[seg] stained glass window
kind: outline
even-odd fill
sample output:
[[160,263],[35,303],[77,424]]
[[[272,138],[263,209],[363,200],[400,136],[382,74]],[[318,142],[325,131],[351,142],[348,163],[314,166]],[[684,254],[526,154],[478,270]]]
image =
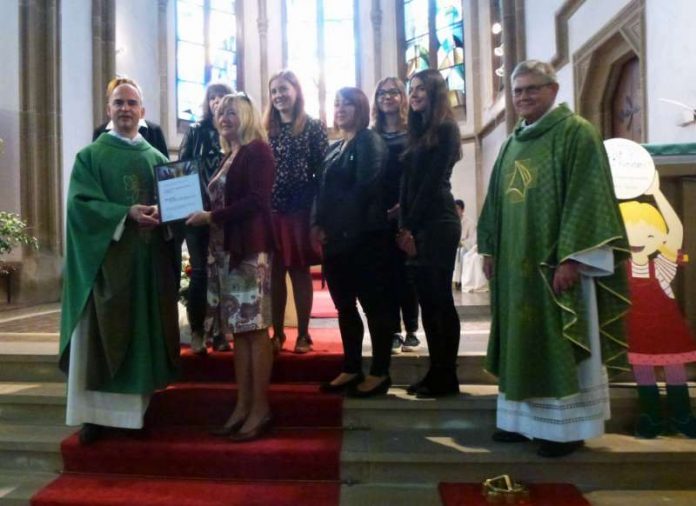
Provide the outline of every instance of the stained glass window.
[[491,51],[493,94],[494,99],[505,87],[504,69],[504,62],[503,58],[504,54],[502,20],[502,0],[490,0],[491,42]]
[[450,92],[450,101],[454,107],[464,107],[465,100],[464,26],[461,0],[403,0],[401,4],[403,17],[403,42],[405,70],[404,75],[408,80],[414,73],[427,68],[435,68],[439,70],[448,84]]
[[233,0],[176,0],[176,79],[177,119],[186,122],[196,121],[202,113],[201,108],[207,84],[212,81],[220,81],[228,83],[235,90],[237,86],[239,69],[237,47],[238,20],[237,1]]
[[353,1],[343,0],[284,0],[284,21],[286,41],[286,51],[285,66],[297,74],[303,88],[306,110],[311,116],[320,118],[330,126],[333,122],[333,103],[335,94],[338,89],[345,86],[355,86],[357,81],[355,23],[355,5]]

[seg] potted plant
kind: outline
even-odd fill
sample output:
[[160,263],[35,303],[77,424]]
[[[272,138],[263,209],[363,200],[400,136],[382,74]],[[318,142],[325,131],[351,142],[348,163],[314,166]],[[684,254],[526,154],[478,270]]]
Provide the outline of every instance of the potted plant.
[[[35,249],[38,248],[38,240],[29,233],[27,224],[16,214],[4,211],[0,213],[0,256],[10,253],[16,247],[20,245],[25,245]],[[0,260],[0,275],[7,275],[14,268],[6,262]]]

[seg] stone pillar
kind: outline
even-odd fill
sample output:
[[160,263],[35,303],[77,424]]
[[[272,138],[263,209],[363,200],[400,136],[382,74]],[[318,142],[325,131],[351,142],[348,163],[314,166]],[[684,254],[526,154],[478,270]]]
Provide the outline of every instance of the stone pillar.
[[105,92],[107,84],[115,76],[115,0],[92,0],[92,48],[93,74],[92,78],[93,84],[93,122],[95,127],[106,121],[106,103]]
[[159,74],[159,91],[161,99],[160,102],[160,115],[159,120],[162,128],[166,133],[169,128],[169,110],[170,104],[169,100],[168,45],[168,26],[167,11],[169,0],[159,0],[158,9],[158,31],[159,35],[158,46]]
[[268,80],[268,34],[269,22],[267,14],[267,9],[266,0],[258,0],[258,14],[257,25],[259,33],[260,87],[261,111],[265,110],[268,100],[267,88]]
[[21,0],[19,13],[21,49],[20,58],[20,181],[21,214],[31,228],[31,233],[39,239],[39,251],[24,249],[17,293],[12,296],[18,302],[43,302],[59,300],[63,244],[63,231],[61,147],[60,12],[61,0]]
[[373,31],[374,64],[374,79],[376,83],[383,77],[382,66],[382,47],[383,43],[382,38],[382,23],[383,17],[380,4],[380,0],[373,0],[372,2],[371,19]]

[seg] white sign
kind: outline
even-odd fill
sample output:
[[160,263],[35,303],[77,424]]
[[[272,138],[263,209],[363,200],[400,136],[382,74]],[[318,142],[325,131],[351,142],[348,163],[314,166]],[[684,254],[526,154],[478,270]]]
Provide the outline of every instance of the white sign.
[[627,200],[636,198],[643,194],[651,185],[656,175],[656,169],[652,157],[644,147],[633,141],[621,138],[614,138],[603,142],[608,155],[615,192],[618,199]]
[[199,179],[198,174],[194,174],[158,181],[159,200],[160,212],[160,220],[164,223],[185,218],[192,213],[203,209],[203,205]]

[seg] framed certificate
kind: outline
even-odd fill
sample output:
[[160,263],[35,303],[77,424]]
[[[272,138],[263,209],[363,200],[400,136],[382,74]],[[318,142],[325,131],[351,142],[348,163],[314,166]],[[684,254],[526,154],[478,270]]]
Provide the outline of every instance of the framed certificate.
[[199,159],[173,162],[161,165],[155,166],[154,170],[157,190],[160,221],[164,223],[185,219],[189,215],[194,212],[203,210],[203,203],[201,183],[199,172]]

